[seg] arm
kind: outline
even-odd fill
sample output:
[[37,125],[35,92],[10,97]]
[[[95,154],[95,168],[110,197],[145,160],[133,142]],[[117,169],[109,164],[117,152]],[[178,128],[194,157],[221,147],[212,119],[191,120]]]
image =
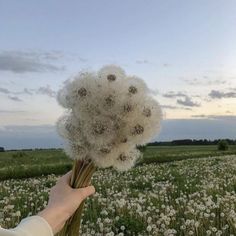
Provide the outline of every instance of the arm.
[[0,228],[0,236],[52,236],[58,232],[62,229],[66,221],[76,210],[84,199],[91,195],[95,192],[95,188],[93,186],[89,186],[84,188],[76,189],[70,188],[69,184],[71,173],[71,171],[64,175],[58,180],[56,185],[52,188],[50,192],[49,201],[47,207],[43,211],[39,212],[37,216],[33,216],[25,218],[21,222],[16,228],[8,230]]
[[3,236],[48,236],[52,236],[53,234],[52,228],[44,218],[37,216],[33,216],[23,219],[17,227],[12,229],[4,229],[0,227],[0,235]]

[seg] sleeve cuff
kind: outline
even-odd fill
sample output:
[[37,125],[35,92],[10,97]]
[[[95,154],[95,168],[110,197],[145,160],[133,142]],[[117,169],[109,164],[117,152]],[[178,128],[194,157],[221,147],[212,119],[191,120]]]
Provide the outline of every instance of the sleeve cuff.
[[17,227],[11,230],[17,231],[18,230],[23,231],[25,232],[27,236],[49,236],[53,236],[53,232],[51,227],[47,221],[42,217],[37,215],[33,216],[31,216],[23,219]]

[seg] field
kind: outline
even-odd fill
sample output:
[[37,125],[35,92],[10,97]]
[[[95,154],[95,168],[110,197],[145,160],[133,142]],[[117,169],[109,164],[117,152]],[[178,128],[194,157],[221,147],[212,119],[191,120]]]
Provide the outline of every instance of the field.
[[[179,235],[184,236],[193,235],[200,236],[211,235],[236,236],[236,148],[232,146],[229,152],[217,152],[215,146],[187,146],[182,147],[149,147],[145,152],[143,160],[133,169],[123,174],[110,169],[100,170],[96,172],[93,178],[93,183],[96,189],[96,194],[87,201],[83,219],[82,235],[113,236],[117,235],[121,236],[138,235],[142,236],[159,235],[168,236]],[[45,175],[52,170],[57,171],[56,165],[62,173],[68,170],[71,164],[60,150],[43,150],[28,152],[8,152],[0,154],[0,173],[6,174],[0,184],[0,226],[5,227],[14,227],[22,218],[36,213],[46,205],[50,188],[54,185],[57,178],[55,174]],[[30,175],[37,177],[24,178],[23,172],[19,171],[20,167]],[[11,174],[14,179],[5,179]],[[36,176],[43,173],[45,176]],[[55,158],[57,164],[54,166]]]
[[[72,161],[68,159],[62,150],[58,149],[54,150],[44,150],[22,151],[14,151],[0,152],[0,180],[12,178],[16,179],[28,177],[35,177],[43,175],[52,174],[62,174],[70,170],[72,165]],[[172,161],[182,160],[192,158],[197,158],[213,156],[220,156],[225,155],[236,154],[236,145],[231,145],[228,151],[217,151],[217,147],[214,145],[209,145],[207,146],[161,146],[151,147],[153,146],[147,148],[142,159],[138,161],[137,165],[141,165],[145,163],[160,163]]]

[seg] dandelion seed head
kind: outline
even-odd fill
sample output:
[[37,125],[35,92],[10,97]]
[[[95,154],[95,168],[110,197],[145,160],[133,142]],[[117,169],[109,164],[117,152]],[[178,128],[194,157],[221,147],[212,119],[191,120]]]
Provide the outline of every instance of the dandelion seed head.
[[116,65],[107,65],[103,67],[98,71],[98,77],[102,79],[106,80],[110,82],[113,82],[117,80],[121,80],[125,78],[126,76],[125,71],[120,67]]
[[87,90],[86,89],[82,87],[82,89],[81,87],[78,91],[78,95],[81,97],[85,97],[87,94]]
[[128,93],[135,94],[139,91],[138,90],[135,86],[131,85],[128,90],[130,92]]
[[107,80],[110,81],[115,81],[116,80],[116,76],[114,74],[111,74],[107,75]]
[[150,117],[151,115],[151,109],[149,108],[144,108],[143,111],[143,115],[147,117]]
[[125,137],[121,139],[121,143],[125,143],[129,140]]
[[132,135],[139,135],[143,133],[144,131],[144,127],[141,125],[140,124],[136,124],[133,128],[132,133]]
[[113,165],[116,170],[121,171],[126,171],[135,165],[136,160],[141,156],[141,154],[138,150],[132,149],[134,150],[126,151],[121,152],[115,160]]
[[72,142],[67,142],[64,147],[64,150],[67,155],[72,159],[79,159],[83,160],[83,159],[85,160],[89,152],[88,151],[84,145],[79,144]]
[[99,135],[104,133],[106,128],[105,125],[100,122],[96,122],[93,124],[92,131],[95,135]]
[[124,104],[123,109],[124,107],[124,112],[127,113],[131,112],[133,109],[132,105],[128,103],[126,104]]
[[99,149],[100,152],[104,154],[110,153],[111,151],[112,150],[107,147],[101,147],[103,148]]
[[115,97],[114,96],[110,94],[111,95],[108,95],[105,99],[105,103],[108,107],[112,107],[115,103]]
[[84,159],[89,158],[99,167],[107,167],[112,166],[118,170],[126,170],[132,167],[141,154],[136,148],[137,145],[143,145],[150,141],[160,130],[162,115],[161,109],[159,104],[154,98],[143,80],[135,76],[127,76],[121,67],[114,65],[108,65],[103,67],[97,72],[82,71],[71,79],[66,81],[63,88],[59,90],[57,97],[58,102],[68,110],[66,114],[57,120],[57,127],[58,133],[66,140],[65,151],[72,159]]
[[82,135],[81,126],[80,122],[70,113],[66,113],[58,119],[56,125],[57,130],[60,136],[67,139],[72,140],[80,139],[78,138]]

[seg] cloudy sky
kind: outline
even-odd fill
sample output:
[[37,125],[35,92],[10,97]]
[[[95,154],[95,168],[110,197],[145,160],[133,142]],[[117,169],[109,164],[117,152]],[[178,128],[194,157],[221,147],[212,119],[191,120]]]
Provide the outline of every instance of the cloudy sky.
[[0,45],[0,145],[10,148],[15,148],[41,146],[56,146],[62,144],[55,132],[54,125],[56,120],[63,111],[55,101],[55,94],[65,80],[71,77],[82,69],[99,69],[102,65],[114,63],[123,67],[128,74],[135,74],[143,78],[146,82],[156,93],[156,99],[161,103],[165,118],[162,131],[157,140],[170,140],[178,138],[236,138],[236,6],[236,2],[232,0],[200,0],[196,1],[180,0],[132,0],[122,1],[116,0],[84,1],[73,0],[69,1],[43,0],[38,2],[27,0],[20,1],[12,0],[2,0],[0,4],[0,26],[1,30]]

